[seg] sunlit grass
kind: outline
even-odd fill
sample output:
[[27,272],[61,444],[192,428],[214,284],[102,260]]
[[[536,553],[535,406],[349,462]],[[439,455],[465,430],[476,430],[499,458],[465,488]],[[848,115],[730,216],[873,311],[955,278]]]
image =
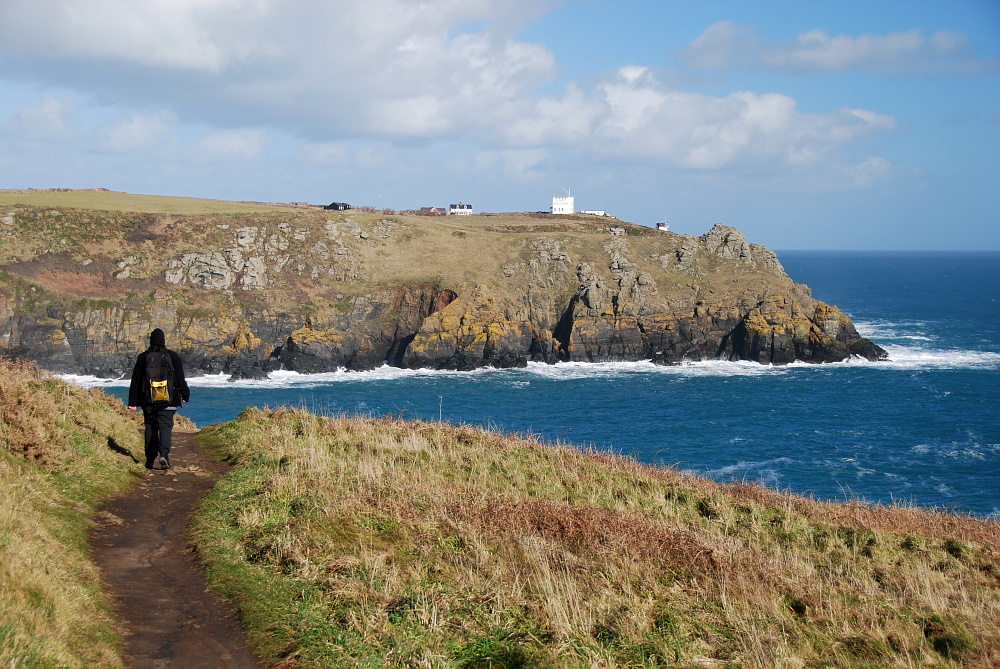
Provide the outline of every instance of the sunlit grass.
[[[676,666],[981,667],[1000,663],[1000,530],[996,521],[911,508],[822,503],[749,485],[722,485],[609,455],[507,436],[466,426],[358,417],[323,418],[299,410],[249,410],[235,421],[206,429],[202,437],[235,467],[202,504],[193,536],[217,589],[238,603],[255,644],[265,657],[285,667],[658,667]],[[50,667],[121,666],[120,641],[86,551],[86,521],[97,500],[121,491],[141,468],[137,419],[104,393],[71,387],[25,364],[0,363],[0,666]]]
[[123,490],[142,469],[134,454],[143,454],[136,418],[127,414],[119,401],[103,393],[71,386],[29,365],[0,360],[0,667],[121,667],[119,633],[101,593],[97,570],[87,555],[86,532],[97,502]]
[[179,215],[220,214],[271,211],[288,211],[289,207],[273,204],[240,202],[198,198],[136,194],[99,189],[32,189],[28,190],[0,190],[0,205],[22,204],[39,207],[61,207],[110,211],[175,214]]
[[287,666],[559,666],[835,666],[840,667],[989,666],[1000,661],[1000,606],[997,522],[922,510],[822,503],[747,485],[726,486],[623,459],[462,426],[368,418],[322,418],[298,410],[248,410],[234,422],[210,428],[203,436],[237,466],[201,507],[196,540],[221,591],[238,601],[261,652]]

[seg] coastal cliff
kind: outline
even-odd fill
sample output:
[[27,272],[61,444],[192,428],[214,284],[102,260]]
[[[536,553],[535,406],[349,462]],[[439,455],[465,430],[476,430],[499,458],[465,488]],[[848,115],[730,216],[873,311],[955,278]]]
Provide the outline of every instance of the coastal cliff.
[[128,373],[151,328],[163,328],[169,345],[183,355],[189,375],[226,373],[238,378],[262,377],[277,367],[304,372],[371,369],[386,363],[396,366],[459,369],[523,366],[529,362],[650,360],[664,364],[706,359],[752,360],[764,364],[840,361],[856,355],[874,361],[886,352],[860,335],[841,310],[813,298],[808,288],[790,279],[772,250],[748,242],[735,228],[719,224],[699,237],[659,231],[602,217],[511,214],[447,217],[358,211],[268,210],[249,207],[238,213],[182,214],[0,204],[0,347],[54,371],[116,378]]

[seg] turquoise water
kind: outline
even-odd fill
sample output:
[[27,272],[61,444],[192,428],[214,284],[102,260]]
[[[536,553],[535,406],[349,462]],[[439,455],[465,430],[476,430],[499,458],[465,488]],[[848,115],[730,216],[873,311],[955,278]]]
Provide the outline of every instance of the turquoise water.
[[[400,416],[486,425],[508,432],[531,432],[550,439],[605,449],[722,480],[746,480],[825,499],[859,498],[875,502],[903,501],[987,515],[1000,513],[1000,421],[996,391],[1000,377],[1000,287],[1000,253],[779,252],[779,257],[792,278],[811,287],[816,298],[838,305],[853,318],[860,331],[890,352],[890,361],[773,367],[715,361],[661,368],[647,363],[532,365],[526,369],[465,372],[411,371],[386,368],[364,373],[345,372],[308,376],[276,372],[269,381],[229,383],[220,377],[192,379],[192,402],[182,410],[200,425],[231,419],[247,406],[303,406],[318,412]],[[120,383],[81,379],[85,383],[103,385],[122,398],[127,391]]]

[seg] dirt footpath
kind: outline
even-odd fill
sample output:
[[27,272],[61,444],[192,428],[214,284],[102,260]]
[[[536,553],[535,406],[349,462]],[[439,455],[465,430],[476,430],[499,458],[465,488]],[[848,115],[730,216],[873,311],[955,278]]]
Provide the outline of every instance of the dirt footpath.
[[90,545],[113,609],[126,629],[125,660],[128,669],[258,669],[262,666],[249,649],[234,609],[210,592],[187,539],[187,523],[195,505],[225,469],[195,448],[194,434],[175,432],[170,471],[146,470],[146,478],[123,497],[107,504],[95,519],[98,525],[90,535]]

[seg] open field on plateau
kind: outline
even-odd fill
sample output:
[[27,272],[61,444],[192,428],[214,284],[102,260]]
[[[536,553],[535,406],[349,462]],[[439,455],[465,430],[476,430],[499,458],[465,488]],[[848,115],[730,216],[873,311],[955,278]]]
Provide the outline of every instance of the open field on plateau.
[[21,204],[40,207],[58,207],[112,211],[147,213],[160,213],[180,215],[216,214],[228,214],[252,211],[288,211],[290,207],[282,204],[250,203],[198,198],[134,194],[103,189],[23,189],[19,190],[0,190],[0,205]]
[[300,410],[247,410],[237,420],[202,430],[201,439],[236,467],[207,497],[195,524],[195,540],[220,591],[240,605],[251,636],[265,658],[287,667],[688,667],[913,667],[998,666],[1000,660],[1000,526],[997,522],[914,509],[822,503],[749,485],[722,485],[623,459],[457,425],[355,417],[323,418]]
[[[503,278],[502,267],[507,262],[525,262],[534,256],[527,243],[540,235],[558,234],[568,251],[583,259],[593,255],[596,240],[605,241],[604,227],[625,224],[642,248],[659,249],[664,240],[649,228],[591,215],[562,216],[555,222],[550,215],[525,213],[480,214],[475,216],[422,216],[412,212],[385,212],[363,207],[344,212],[275,204],[133,194],[103,190],[48,189],[44,190],[0,190],[0,204],[10,216],[12,236],[0,242],[0,263],[23,267],[43,288],[93,299],[105,299],[129,293],[141,294],[162,286],[162,259],[228,246],[234,229],[254,225],[262,231],[291,223],[299,234],[317,232],[325,240],[324,226],[331,222],[351,221],[367,230],[387,230],[367,241],[355,239],[347,244],[360,269],[353,281],[303,280],[288,270],[274,272],[276,278],[263,298],[270,304],[325,302],[336,292],[336,300],[368,292],[374,284],[399,282],[452,285],[489,278],[492,285]],[[320,263],[330,249],[312,246],[296,249],[296,259]],[[124,257],[129,256],[127,279],[108,283],[107,276],[121,277]],[[190,298],[204,302],[203,294]]]

